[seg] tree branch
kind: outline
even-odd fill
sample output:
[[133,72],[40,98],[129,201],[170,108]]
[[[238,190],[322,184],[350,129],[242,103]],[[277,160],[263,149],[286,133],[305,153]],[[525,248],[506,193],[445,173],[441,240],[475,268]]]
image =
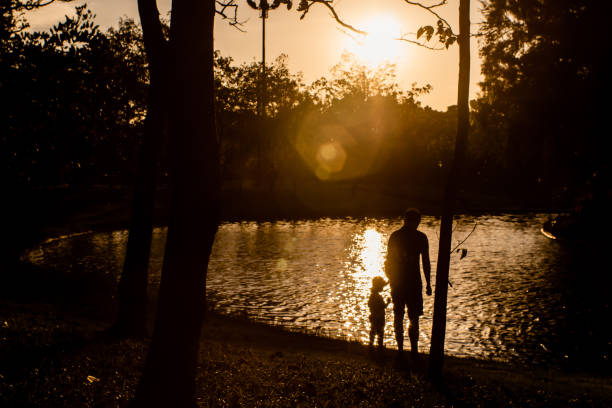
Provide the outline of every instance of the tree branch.
[[[29,27],[29,24],[24,16],[25,12],[40,8],[54,3],[56,0],[15,0],[11,1],[3,1],[0,5],[0,14],[4,15],[6,14],[10,15],[13,22],[13,26],[8,28],[9,34],[17,34],[23,31]],[[70,2],[74,0],[58,0],[62,2]]]
[[444,50],[446,49],[442,47],[436,48],[438,47],[432,47],[414,40],[409,39],[403,36],[402,37],[395,39],[397,40],[407,42],[430,50],[439,51]]
[[[221,16],[225,20],[229,20],[229,25],[233,27],[242,32],[246,32],[240,27],[245,23],[238,20],[238,6],[235,2],[235,0],[229,0],[225,1],[215,0],[216,5],[220,8],[215,7],[215,13]],[[233,11],[233,15],[229,16],[225,12],[229,9]]]
[[467,241],[467,240],[472,234],[475,230],[478,224],[476,222],[473,228],[470,233],[451,250],[451,254],[456,250],[458,249],[460,245]]
[[345,28],[359,34],[367,35],[367,32],[358,29],[349,24],[342,21],[335,10],[332,5],[333,0],[301,0],[297,10],[303,12],[299,19],[303,19],[310,9],[314,4],[321,4],[325,6],[331,12],[332,16],[336,21],[340,25]]
[[[29,11],[38,8],[43,7],[55,2],[57,0],[17,0],[12,3],[8,8],[9,10],[16,11],[20,11],[24,10]],[[74,0],[58,0],[64,2],[70,2]]]
[[[440,16],[434,9],[438,7],[443,6],[447,4],[447,0],[441,0],[440,2],[430,6],[427,6],[419,2],[408,0],[404,0],[407,4],[415,6],[423,9],[435,16],[438,20],[443,22],[452,32],[452,28],[448,21]],[[453,35],[457,36],[456,35],[453,31]]]
[[167,42],[164,38],[162,25],[159,16],[159,12],[157,7],[156,0],[138,0],[137,2],[143,35],[143,41],[145,48],[151,74],[160,72],[165,60],[167,59],[166,50]]

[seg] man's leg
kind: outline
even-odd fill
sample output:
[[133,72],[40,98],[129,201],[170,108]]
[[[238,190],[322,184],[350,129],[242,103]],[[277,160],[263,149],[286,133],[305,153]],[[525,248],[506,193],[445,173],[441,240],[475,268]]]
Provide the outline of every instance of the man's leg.
[[405,307],[405,303],[400,301],[394,302],[394,326],[397,345],[399,352],[403,352],[403,338],[404,340],[403,331],[404,331],[403,326],[404,315]]
[[416,361],[418,357],[419,322],[419,318],[423,313],[423,309],[422,288],[418,287],[408,298],[408,309],[409,327],[408,329],[411,346],[411,354],[413,361]]
[[411,347],[411,354],[414,358],[418,356],[418,349],[419,327],[419,316],[409,316],[409,336]]

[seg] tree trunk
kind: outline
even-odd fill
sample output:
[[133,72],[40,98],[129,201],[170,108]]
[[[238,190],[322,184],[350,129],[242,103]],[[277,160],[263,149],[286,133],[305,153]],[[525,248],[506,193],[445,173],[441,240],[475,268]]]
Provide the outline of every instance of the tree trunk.
[[147,297],[148,267],[152,236],[154,206],[157,175],[157,166],[167,117],[165,108],[166,82],[164,65],[165,42],[155,0],[138,0],[144,43],[148,59],[150,79],[147,114],[145,121],[144,138],[141,145],[132,202],[132,213],[125,260],[119,288],[119,297],[120,309],[113,330],[120,335],[128,335],[143,336],[147,334]]
[[194,407],[195,376],[199,347],[200,330],[203,313],[207,266],[218,224],[219,182],[218,144],[215,129],[213,93],[213,46],[214,0],[174,0],[172,5],[171,40],[172,83],[169,113],[169,133],[172,199],[167,241],[163,266],[156,325],[144,370],[134,401],[135,406],[159,406]]
[[457,187],[465,158],[469,125],[469,81],[470,59],[470,37],[469,0],[460,0],[459,11],[459,34],[458,38],[459,52],[458,109],[458,122],[453,161],[444,194],[443,209],[440,230],[440,237],[436,276],[433,323],[429,362],[429,376],[435,380],[440,378],[443,364],[446,321],[446,311],[449,275],[453,217],[453,213],[457,192]]

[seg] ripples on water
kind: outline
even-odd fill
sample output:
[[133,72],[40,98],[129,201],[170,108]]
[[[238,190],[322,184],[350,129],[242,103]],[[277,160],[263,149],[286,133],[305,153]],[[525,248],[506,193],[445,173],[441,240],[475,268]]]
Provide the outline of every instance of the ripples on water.
[[[367,302],[372,276],[384,275],[383,267],[389,235],[402,224],[400,219],[366,218],[324,219],[310,221],[238,222],[222,224],[217,234],[210,263],[207,283],[209,294],[217,309],[225,312],[246,314],[253,319],[360,341],[367,343],[369,328]],[[544,237],[538,230],[548,215],[463,216],[457,219],[453,240],[462,240],[477,225],[475,231],[461,247],[468,249],[467,257],[459,261],[459,254],[453,253],[450,279],[453,286],[449,288],[446,348],[450,354],[539,363],[562,363],[573,350],[564,337],[568,334],[567,322],[575,319],[567,309],[565,257],[559,244]],[[76,236],[48,242],[28,254],[32,262],[62,269],[120,274],[128,232],[116,231]],[[165,229],[155,229],[151,262],[151,282],[159,283],[163,250],[165,243]],[[437,256],[439,220],[425,215],[419,228],[429,237],[432,263],[432,283],[435,283],[435,263]],[[421,320],[420,351],[428,350],[431,331],[433,297],[424,297],[424,315]],[[392,311],[388,306],[384,342],[387,347],[395,347]],[[604,346],[597,351],[599,357],[607,359],[610,343],[604,338]],[[388,286],[382,296],[389,297]]]

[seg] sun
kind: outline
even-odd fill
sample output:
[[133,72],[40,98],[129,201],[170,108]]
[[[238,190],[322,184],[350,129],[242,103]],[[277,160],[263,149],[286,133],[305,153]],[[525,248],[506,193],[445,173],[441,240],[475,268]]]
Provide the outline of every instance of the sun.
[[399,57],[402,51],[402,44],[398,39],[401,35],[400,26],[396,20],[390,16],[375,16],[367,20],[362,24],[358,26],[366,31],[368,35],[349,38],[347,41],[347,49],[357,57],[361,63],[370,67],[374,67],[387,62],[395,62]]

